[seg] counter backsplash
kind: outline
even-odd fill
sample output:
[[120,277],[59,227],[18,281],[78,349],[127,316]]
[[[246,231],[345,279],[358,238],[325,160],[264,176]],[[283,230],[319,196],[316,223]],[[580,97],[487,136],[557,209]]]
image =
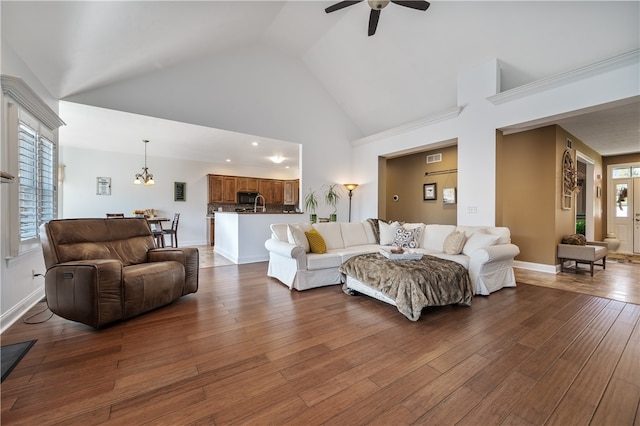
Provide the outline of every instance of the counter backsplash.
[[[209,203],[207,207],[207,216],[214,216],[216,212],[220,211],[227,212],[232,212],[253,211],[255,205],[251,204],[227,204]],[[297,207],[293,205],[267,205],[266,210],[267,212],[272,213],[295,212]],[[258,211],[262,211],[262,207],[258,205]]]

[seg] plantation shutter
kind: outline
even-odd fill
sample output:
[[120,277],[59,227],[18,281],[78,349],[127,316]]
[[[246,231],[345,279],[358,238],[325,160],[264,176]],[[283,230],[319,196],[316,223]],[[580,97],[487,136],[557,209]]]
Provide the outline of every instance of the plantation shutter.
[[37,238],[38,219],[37,216],[37,171],[38,167],[37,162],[37,135],[36,130],[30,127],[23,122],[19,123],[19,164],[19,198],[20,220],[20,241],[25,242],[29,240]]

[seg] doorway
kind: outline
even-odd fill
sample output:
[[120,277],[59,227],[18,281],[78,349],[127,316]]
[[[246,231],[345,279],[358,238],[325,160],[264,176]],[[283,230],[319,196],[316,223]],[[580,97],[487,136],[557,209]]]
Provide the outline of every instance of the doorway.
[[621,165],[609,166],[608,171],[609,176],[608,201],[608,221],[607,228],[609,232],[613,232],[620,241],[620,245],[618,251],[624,253],[640,253],[640,165],[636,164],[630,165]]
[[575,211],[576,217],[576,233],[584,234],[588,241],[595,241],[595,227],[594,186],[594,181],[595,161],[578,151],[576,153],[578,177],[578,183],[579,191],[576,197]]

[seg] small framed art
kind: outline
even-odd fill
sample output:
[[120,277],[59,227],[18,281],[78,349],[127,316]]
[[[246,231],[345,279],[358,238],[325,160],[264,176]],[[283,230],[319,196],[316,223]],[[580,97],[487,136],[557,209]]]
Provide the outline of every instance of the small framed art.
[[443,204],[456,204],[456,189],[457,188],[454,187],[450,188],[444,188],[443,191]]
[[184,182],[174,182],[174,201],[186,201],[186,183]]
[[436,200],[437,198],[437,185],[438,184],[434,183],[423,184],[423,200]]
[[108,196],[111,195],[111,178],[109,177],[97,177],[96,180],[97,189],[96,190],[96,195],[104,195]]

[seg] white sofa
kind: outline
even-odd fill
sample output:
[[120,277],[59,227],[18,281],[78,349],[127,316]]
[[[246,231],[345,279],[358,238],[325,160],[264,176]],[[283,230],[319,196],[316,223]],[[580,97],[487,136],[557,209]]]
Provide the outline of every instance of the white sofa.
[[[374,228],[368,221],[361,222],[335,222],[295,225],[271,224],[272,237],[265,242],[265,246],[269,253],[268,276],[276,278],[291,289],[304,290],[327,285],[342,284],[343,278],[337,268],[352,256],[379,251],[381,245],[390,245],[389,236],[390,228],[393,234],[399,226],[404,230],[414,230],[417,245],[416,250],[426,254],[454,261],[462,265],[468,270],[476,295],[487,295],[504,287],[512,287],[516,286],[513,268],[514,257],[519,254],[519,248],[511,243],[509,229],[504,227],[482,226],[464,226],[429,224],[390,224],[380,221],[380,230],[378,234]],[[464,248],[460,254],[445,254],[444,249],[445,238],[455,231],[462,232],[466,235]],[[311,252],[304,231],[313,229],[321,234],[326,244],[327,252],[320,254]]]

